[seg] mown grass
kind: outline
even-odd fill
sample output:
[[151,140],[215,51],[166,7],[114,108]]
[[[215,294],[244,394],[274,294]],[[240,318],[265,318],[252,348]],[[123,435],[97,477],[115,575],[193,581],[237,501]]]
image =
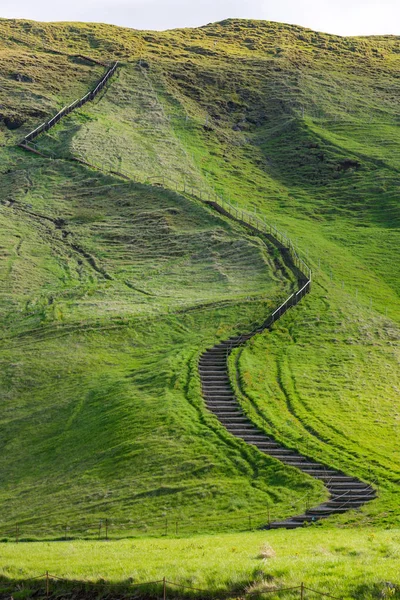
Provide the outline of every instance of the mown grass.
[[[126,594],[130,584],[159,580],[165,576],[168,581],[205,590],[200,592],[181,589],[168,585],[166,597],[243,597],[247,591],[260,597],[265,590],[271,598],[299,598],[299,592],[277,592],[281,588],[299,586],[302,581],[307,587],[341,598],[369,599],[383,597],[398,597],[400,585],[398,566],[400,547],[400,530],[379,531],[368,529],[354,531],[336,529],[329,532],[311,527],[296,531],[294,545],[292,532],[280,531],[194,536],[189,538],[121,540],[117,542],[71,542],[24,544],[2,544],[0,548],[2,585],[8,584],[8,592],[20,589],[18,597],[26,597],[30,591],[40,589],[44,594],[44,582],[28,582],[21,587],[23,580],[41,575],[48,571],[52,575],[70,580],[72,590],[84,589],[86,595],[95,597],[103,592],[90,587],[90,582],[103,582],[103,587],[109,585],[115,597]],[[66,585],[56,581],[50,581],[50,591],[57,595]],[[142,593],[155,597],[163,592],[159,586]],[[305,598],[317,597],[312,592],[305,592]],[[138,593],[136,588],[131,588],[131,593]],[[122,591],[116,584],[123,584]]]

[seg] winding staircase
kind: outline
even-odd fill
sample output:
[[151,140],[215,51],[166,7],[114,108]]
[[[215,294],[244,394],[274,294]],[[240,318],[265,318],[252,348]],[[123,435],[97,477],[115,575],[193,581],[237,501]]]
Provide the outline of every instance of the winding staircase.
[[[282,528],[293,529],[335,514],[358,508],[376,497],[376,491],[372,486],[335,469],[328,467],[284,446],[254,425],[243,412],[231,386],[228,369],[228,358],[233,349],[242,346],[255,335],[271,327],[288,310],[299,302],[305,294],[309,293],[312,283],[294,263],[288,249],[271,235],[266,237],[278,247],[285,262],[298,278],[299,291],[290,297],[257,329],[250,333],[230,338],[205,351],[199,359],[199,371],[204,399],[207,407],[218,419],[230,434],[254,446],[260,451],[323,482],[330,496],[326,502],[308,509],[303,513],[290,517],[283,521],[272,522],[264,527],[273,529]],[[261,239],[266,234],[258,230]],[[255,227],[251,226],[252,231],[258,231]],[[220,212],[226,212],[215,206]],[[248,226],[245,222],[241,221],[243,225]]]
[[[291,246],[283,243],[273,233],[274,228],[270,227],[270,234],[254,225],[258,221],[252,217],[246,222],[237,217],[240,212],[231,206],[231,211],[227,210],[218,202],[206,202],[219,212],[232,219],[238,221],[264,239],[266,238],[278,248],[286,264],[297,277],[299,284],[299,291],[291,295],[256,331],[226,340],[205,351],[199,359],[199,370],[203,395],[207,408],[215,415],[230,434],[254,446],[261,452],[277,459],[287,465],[298,468],[303,472],[323,482],[330,494],[329,500],[300,514],[279,522],[270,523],[265,527],[274,528],[297,528],[307,522],[325,518],[334,514],[358,508],[375,497],[376,493],[372,486],[332,468],[327,467],[291,449],[285,447],[256,427],[244,414],[230,384],[227,361],[231,351],[242,345],[253,336],[269,328],[290,308],[295,305],[310,291],[311,279],[305,275],[301,265],[306,266],[296,255],[294,259]],[[117,69],[118,63],[116,62],[109,66],[97,85],[82,98],[65,107],[51,119],[43,123],[23,138],[19,145],[26,150],[40,154],[31,143],[40,135],[53,127],[68,114],[94,99],[106,85]],[[127,174],[111,172],[126,179],[131,179]],[[79,159],[74,159],[89,166],[94,166]],[[95,63],[100,62],[84,57]]]
[[235,348],[245,343],[253,334],[238,337],[234,337],[216,345],[202,354],[199,361],[199,371],[201,380],[203,396],[207,407],[218,419],[230,434],[254,446],[263,453],[275,458],[287,465],[298,468],[303,472],[317,479],[322,480],[331,495],[328,501],[310,509],[301,514],[291,517],[286,520],[269,524],[268,528],[294,528],[303,526],[305,522],[318,520],[335,514],[358,508],[376,496],[375,490],[368,484],[334,469],[327,467],[283,446],[259,429],[245,416],[235,396],[230,383],[227,362],[230,352]]

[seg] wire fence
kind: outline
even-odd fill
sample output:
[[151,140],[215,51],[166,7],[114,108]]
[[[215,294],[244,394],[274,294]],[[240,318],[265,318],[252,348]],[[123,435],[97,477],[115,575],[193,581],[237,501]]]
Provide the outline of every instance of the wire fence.
[[[155,175],[145,179],[142,183],[151,184],[157,184],[174,189],[179,192],[197,197],[201,200],[213,204],[215,208],[254,229],[259,233],[269,235],[288,252],[295,266],[306,277],[302,288],[288,298],[273,314],[274,321],[278,318],[291,306],[297,303],[310,290],[311,282],[311,270],[301,257],[290,239],[275,226],[266,222],[256,214],[238,207],[218,194],[213,190],[202,188],[187,184],[185,180],[179,182],[164,175]],[[104,87],[108,81],[116,71],[119,64],[116,60],[107,70],[94,89],[81,98],[76,100],[59,111],[55,116],[41,124],[25,136],[19,145],[29,150],[42,154],[32,142],[41,134],[46,132],[60,122],[63,117],[80,108],[86,103],[93,100]],[[119,176],[126,180],[135,181],[129,173],[119,170],[106,169],[102,166],[89,163],[81,156],[75,160],[93,168]],[[79,55],[86,60],[91,60],[87,57]]]
[[69,105],[63,108],[54,116],[49,120],[44,122],[37,127],[23,138],[19,145],[23,147],[36,138],[42,133],[48,131],[58,123],[64,116],[81,107],[89,101],[92,101],[105,86],[108,81],[118,68],[118,62],[115,62],[112,66],[108,67],[107,71],[99,81],[95,87],[84,96],[76,100]]
[[[36,522],[20,522],[13,525],[5,525],[0,527],[0,542],[13,542],[18,543],[27,541],[46,540],[92,539],[96,540],[123,539],[142,536],[173,537],[204,533],[217,530],[245,532],[265,529],[269,529],[272,523],[289,516],[295,511],[306,511],[311,502],[311,495],[307,493],[289,503],[281,503],[277,506],[267,502],[265,511],[260,512],[244,513],[227,517],[222,517],[218,515],[200,518],[182,517],[178,515],[169,514],[151,518],[139,517],[126,520],[115,518],[110,515],[90,522],[84,520],[75,522],[67,521],[47,525]],[[303,526],[310,526],[309,522],[305,521]]]
[[226,590],[213,591],[208,589],[171,581],[165,576],[161,579],[143,582],[133,582],[129,580],[122,582],[108,582],[103,579],[96,582],[73,580],[53,575],[48,571],[38,576],[10,583],[7,587],[8,592],[15,586],[14,592],[20,595],[25,591],[35,589],[36,594],[41,592],[48,598],[53,596],[58,597],[61,585],[75,588],[84,587],[86,592],[91,589],[106,592],[127,592],[145,588],[147,596],[158,598],[165,600],[169,597],[176,597],[177,591],[182,590],[181,594],[193,596],[227,598],[234,600],[240,600],[244,598],[259,597],[265,595],[270,598],[274,596],[280,597],[290,593],[291,597],[298,597],[303,600],[309,597],[310,593],[315,596],[329,598],[333,600],[342,600],[341,598],[309,587],[303,582],[296,586],[284,587],[260,583],[257,588],[249,591],[245,588],[241,592]]

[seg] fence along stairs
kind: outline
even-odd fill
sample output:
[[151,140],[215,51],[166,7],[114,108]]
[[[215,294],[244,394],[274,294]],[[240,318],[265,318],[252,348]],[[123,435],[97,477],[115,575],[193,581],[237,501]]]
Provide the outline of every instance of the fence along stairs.
[[[115,62],[107,68],[106,72],[98,82],[95,87],[84,96],[76,100],[69,105],[63,108],[53,117],[49,120],[44,122],[31,132],[24,137],[19,146],[24,147],[29,149],[28,144],[38,137],[41,133],[49,131],[53,127],[65,116],[77,109],[81,107],[89,101],[92,101],[100,92],[105,86],[108,81],[116,71],[118,66],[118,62]],[[97,61],[91,61],[100,64],[104,64]],[[86,57],[86,60],[91,60]]]
[[229,433],[256,447],[262,452],[279,460],[285,464],[294,467],[324,483],[330,495],[329,500],[283,521],[269,523],[266,527],[273,529],[280,528],[296,528],[302,526],[307,522],[313,522],[352,509],[356,509],[377,496],[372,486],[342,472],[326,466],[284,446],[255,426],[243,412],[231,386],[228,368],[228,358],[233,349],[243,346],[252,337],[269,328],[291,308],[299,303],[304,296],[311,291],[311,272],[305,264],[298,256],[290,241],[286,238],[286,245],[277,231],[267,233],[263,223],[258,220],[250,223],[243,219],[241,214],[235,216],[212,201],[211,203],[218,211],[228,215],[259,234],[261,239],[266,238],[279,248],[286,265],[295,273],[300,288],[272,313],[262,325],[252,332],[230,338],[206,350],[199,359],[199,371],[203,395],[207,408],[214,414]]
[[[176,191],[199,199],[223,215],[236,221],[258,235],[262,239],[273,243],[279,250],[286,264],[296,276],[298,283],[298,291],[292,294],[254,331],[230,338],[208,349],[200,356],[198,365],[203,395],[206,406],[217,418],[230,434],[254,446],[261,452],[277,459],[289,466],[294,467],[324,483],[330,495],[327,501],[283,521],[273,522],[265,526],[269,528],[296,528],[302,526],[307,522],[311,522],[353,509],[359,508],[369,501],[376,497],[376,491],[371,485],[335,469],[331,468],[286,447],[254,425],[243,412],[231,386],[228,368],[228,358],[233,349],[243,346],[252,337],[268,329],[290,309],[298,304],[311,290],[311,270],[299,256],[291,240],[277,229],[251,213],[241,210],[213,192],[193,188],[169,179],[164,176],[155,176],[144,183],[166,186],[167,181]],[[95,98],[118,68],[118,62],[114,62],[107,70],[94,89],[84,96],[61,110],[53,117],[28,134],[19,144],[22,148],[36,152],[29,144],[42,133],[55,126],[62,118]],[[127,173],[111,171],[110,172],[127,180],[133,180]],[[87,165],[105,171],[103,167],[80,161]]]

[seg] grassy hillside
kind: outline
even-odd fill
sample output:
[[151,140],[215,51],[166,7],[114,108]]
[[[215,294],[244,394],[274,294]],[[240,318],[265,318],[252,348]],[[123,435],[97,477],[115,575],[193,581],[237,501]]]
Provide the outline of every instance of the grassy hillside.
[[[104,25],[46,24],[1,20],[1,75],[10,90],[2,121],[3,253],[2,317],[4,326],[3,379],[7,408],[1,423],[4,431],[2,513],[8,525],[24,518],[53,524],[74,520],[82,531],[95,518],[143,519],[149,530],[153,518],[239,515],[239,527],[250,511],[265,513],[267,500],[280,515],[294,509],[289,506],[310,493],[311,502],[322,492],[316,484],[231,440],[202,409],[194,358],[208,343],[255,324],[290,288],[290,282],[258,240],[177,194],[122,181],[62,160],[50,161],[14,150],[12,145],[47,113],[80,95],[103,71],[71,56],[80,53],[107,60],[120,59],[121,68],[105,94],[38,140],[38,148],[63,159],[78,156],[109,169],[123,169],[138,181],[161,174],[214,189],[244,207],[256,210],[287,231],[308,257],[316,274],[313,292],[302,306],[239,353],[243,406],[287,444],[368,481],[380,480],[380,498],[345,520],[394,524],[398,519],[399,454],[397,444],[399,412],[399,210],[396,195],[400,181],[397,102],[400,43],[399,38],[340,38],[280,24],[231,20],[193,30],[138,32]],[[19,128],[8,128],[15,115],[25,120]],[[16,82],[15,72],[27,79]]]
[[198,519],[219,515],[240,517],[235,524],[242,528],[252,510],[266,520],[266,503],[281,505],[279,511],[288,512],[292,501],[308,492],[318,494],[319,486],[230,440],[214,418],[204,416],[194,359],[207,344],[262,319],[288,287],[262,244],[188,199],[153,188],[126,183],[88,171],[83,167],[17,154],[14,165],[1,177],[8,200],[1,206],[3,268],[1,301],[3,326],[1,387],[3,392],[2,441],[2,524],[19,522],[26,535],[36,534],[39,526],[55,526],[55,536],[67,522],[72,531],[94,533],[86,528],[101,518],[113,519],[124,530],[154,531],[165,515],[208,529]]

